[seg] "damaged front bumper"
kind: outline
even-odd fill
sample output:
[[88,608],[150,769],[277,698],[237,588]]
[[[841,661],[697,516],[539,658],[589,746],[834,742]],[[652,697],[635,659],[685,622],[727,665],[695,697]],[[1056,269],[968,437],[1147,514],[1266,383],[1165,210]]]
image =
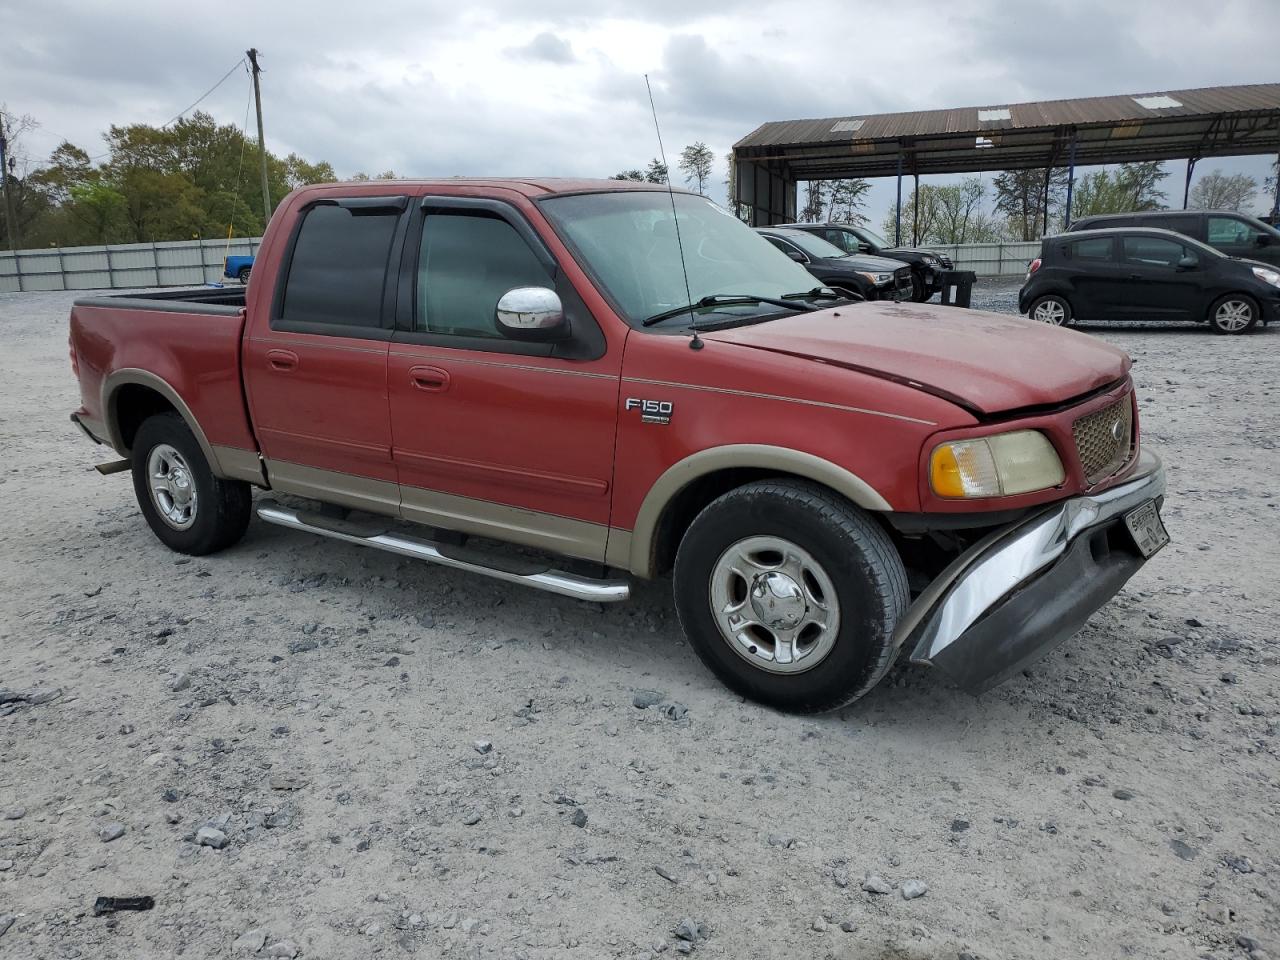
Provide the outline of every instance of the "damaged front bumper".
[[1164,470],[1158,458],[1143,452],[1137,478],[1096,495],[1072,498],[989,535],[956,559],[911,605],[894,634],[899,647],[910,645],[912,662],[938,667],[969,692],[980,693],[995,686],[1069,638],[1136,573],[1146,560],[1124,518],[1147,503],[1161,504],[1165,488]]

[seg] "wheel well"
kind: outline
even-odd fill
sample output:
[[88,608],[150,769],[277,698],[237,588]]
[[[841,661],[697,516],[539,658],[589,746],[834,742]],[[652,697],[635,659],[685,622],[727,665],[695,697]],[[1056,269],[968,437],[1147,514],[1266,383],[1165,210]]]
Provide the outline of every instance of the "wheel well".
[[141,424],[151,416],[168,412],[177,412],[172,403],[156,390],[140,384],[123,384],[111,397],[111,416],[125,450],[131,450],[134,438]]
[[[713,472],[698,478],[684,487],[667,503],[659,519],[653,542],[654,558],[654,576],[660,576],[672,570],[676,553],[683,536],[698,514],[708,505],[723,494],[746,484],[762,480],[791,480],[812,485],[818,482],[800,475],[763,468],[732,468]],[[846,499],[843,494],[833,490],[836,495]]]

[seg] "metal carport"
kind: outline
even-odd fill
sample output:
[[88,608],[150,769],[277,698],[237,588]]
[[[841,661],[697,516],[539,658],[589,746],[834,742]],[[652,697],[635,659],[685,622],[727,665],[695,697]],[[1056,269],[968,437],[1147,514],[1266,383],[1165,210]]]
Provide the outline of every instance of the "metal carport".
[[[934,174],[988,172],[1014,169],[1067,167],[1069,171],[1066,217],[1070,219],[1075,167],[1142,161],[1186,159],[1183,206],[1196,161],[1208,157],[1280,153],[1280,84],[1257,84],[952,109],[767,122],[733,146],[736,200],[750,209],[750,223],[756,226],[795,221],[798,180],[897,176],[897,244],[901,233],[902,175]],[[1278,182],[1273,214],[1280,211],[1280,186]]]

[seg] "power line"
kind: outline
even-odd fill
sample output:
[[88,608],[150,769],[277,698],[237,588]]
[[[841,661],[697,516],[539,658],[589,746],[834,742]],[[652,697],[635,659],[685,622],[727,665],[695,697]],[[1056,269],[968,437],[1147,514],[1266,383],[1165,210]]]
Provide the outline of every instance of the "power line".
[[165,123],[161,125],[162,129],[168,126],[181,118],[210,95],[238,69],[246,63],[243,56],[210,88],[194,102]]

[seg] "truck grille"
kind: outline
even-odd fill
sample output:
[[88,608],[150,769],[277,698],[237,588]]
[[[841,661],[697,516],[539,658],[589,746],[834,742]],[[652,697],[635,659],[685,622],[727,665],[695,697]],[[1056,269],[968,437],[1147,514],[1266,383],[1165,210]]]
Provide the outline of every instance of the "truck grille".
[[1078,454],[1087,482],[1092,485],[1115,474],[1131,459],[1133,448],[1132,397],[1127,395],[1110,406],[1076,420],[1073,425],[1073,434]]
[[912,276],[910,267],[903,267],[894,271],[894,283],[896,296],[901,300],[910,300],[913,292]]

